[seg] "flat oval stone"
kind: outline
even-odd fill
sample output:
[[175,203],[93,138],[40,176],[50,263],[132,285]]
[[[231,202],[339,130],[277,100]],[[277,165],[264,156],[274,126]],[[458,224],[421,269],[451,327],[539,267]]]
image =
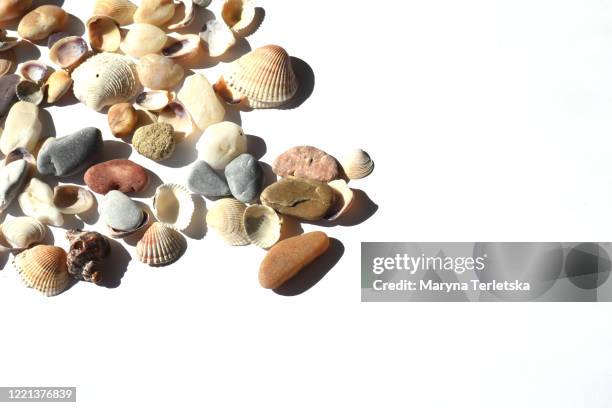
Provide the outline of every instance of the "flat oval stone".
[[286,151],[275,159],[273,166],[274,173],[282,177],[293,176],[327,182],[338,178],[339,173],[339,169],[337,161],[334,157],[317,148],[310,146],[297,146]]
[[314,231],[280,241],[270,249],[261,263],[259,273],[259,281],[262,287],[269,289],[276,289],[300,272],[303,268],[325,253],[329,247],[329,239],[327,235],[320,231]]
[[262,187],[264,175],[261,166],[258,162],[252,155],[246,153],[237,157],[226,166],[225,171],[225,176],[231,192],[236,199],[244,203],[251,203],[256,199],[260,192]]
[[208,197],[222,197],[232,195],[229,187],[225,180],[209,165],[203,159],[195,162],[190,171],[188,178],[188,187],[193,192]]
[[145,168],[127,159],[114,159],[94,165],[85,172],[84,179],[87,186],[93,191],[99,194],[106,194],[112,190],[118,190],[124,193],[131,193],[143,191],[147,186],[149,182],[149,175]]
[[142,155],[154,161],[162,161],[170,157],[174,151],[175,147],[174,129],[170,124],[160,123],[154,123],[154,124],[143,126],[137,129],[133,136],[132,143],[135,149]]
[[101,132],[98,128],[88,127],[66,136],[59,138],[50,138],[45,142],[41,148],[37,158],[37,165],[38,171],[42,174],[53,175],[61,177],[73,175],[85,167],[93,156],[102,149],[103,144]]
[[118,190],[110,190],[101,201],[99,208],[101,217],[108,226],[117,230],[124,231],[131,231],[137,228],[141,223],[144,216],[143,210],[132,200],[123,193]]
[[0,77],[0,118],[5,116],[8,112],[11,107],[17,99],[16,94],[16,87],[22,78],[15,74],[11,74]]
[[0,138],[0,151],[7,155],[16,148],[21,147],[31,152],[34,151],[39,142],[43,130],[40,118],[40,109],[34,104],[27,102],[20,101],[12,105],[6,118],[4,130]]
[[320,220],[327,214],[334,200],[334,194],[333,189],[326,184],[318,181],[293,177],[289,177],[280,180],[267,187],[261,194],[261,200],[262,204],[270,206],[280,213],[289,215],[306,220]]
[[20,20],[17,31],[21,37],[31,41],[37,41],[46,38],[53,33],[61,30],[68,20],[68,14],[60,7],[53,5],[42,5],[31,11]]

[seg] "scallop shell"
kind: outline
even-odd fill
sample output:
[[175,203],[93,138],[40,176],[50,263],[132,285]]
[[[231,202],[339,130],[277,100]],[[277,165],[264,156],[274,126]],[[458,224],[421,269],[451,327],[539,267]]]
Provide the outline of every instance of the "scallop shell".
[[153,200],[153,210],[155,215],[160,222],[167,224],[179,230],[183,230],[187,229],[191,222],[195,207],[191,191],[182,185],[171,183],[167,183],[157,187]]
[[252,26],[255,21],[256,15],[256,8],[254,2],[250,0],[225,0],[222,7],[221,14],[224,21],[233,31],[240,35],[248,31]]
[[49,57],[51,61],[62,68],[69,69],[73,69],[85,59],[89,52],[89,49],[86,41],[82,37],[76,36],[69,36],[61,39],[54,43],[49,52]]
[[278,215],[275,210],[270,207],[263,205],[252,205],[247,208],[244,213],[243,218],[244,227],[247,235],[251,243],[256,246],[266,249],[271,247],[280,239],[281,231],[281,219]]
[[194,4],[194,0],[178,0],[178,2],[183,4],[184,16],[179,22],[169,25],[168,28],[170,30],[176,30],[188,27],[193,22],[195,15]]
[[112,18],[105,16],[92,16],[86,23],[90,45],[93,50],[100,51],[114,52],[118,50],[121,42],[121,33],[118,24]]
[[24,62],[21,66],[19,73],[22,78],[26,80],[32,81],[38,83],[43,83],[48,77],[52,71],[45,63],[35,60]]
[[339,179],[329,182],[328,185],[334,190],[334,202],[328,213],[329,215],[325,218],[331,221],[338,219],[348,211],[352,205],[354,200],[354,194],[352,190],[344,180]]
[[239,103],[244,102],[253,109],[264,108],[272,108],[280,106],[289,101],[296,94],[298,87],[298,81],[293,70],[290,57],[284,49],[275,45],[269,45],[257,49],[246,54],[231,64],[228,70],[214,86],[215,91],[228,103]]
[[33,217],[46,224],[56,226],[62,226],[64,222],[63,216],[53,204],[53,190],[45,182],[33,177],[18,198],[18,202],[21,209],[24,214]]
[[74,281],[69,274],[67,268],[67,254],[63,249],[55,246],[45,245],[39,245],[27,250],[26,250],[15,256],[13,263],[14,267],[19,273],[26,286],[34,288],[47,296],[53,296],[58,294],[69,288]]
[[248,245],[250,241],[245,230],[243,219],[244,214],[246,209],[246,205],[235,199],[231,198],[224,198],[219,200],[215,203],[214,207],[209,210],[206,216],[206,221],[209,226],[216,230],[220,237],[226,242],[231,245],[237,246],[242,245]]
[[158,111],[164,109],[170,102],[174,100],[175,96],[173,92],[162,90],[154,90],[140,93],[135,100],[135,106],[143,110],[152,111]]
[[147,230],[137,244],[136,249],[139,260],[144,263],[151,266],[160,266],[172,263],[178,259],[183,253],[186,248],[186,241],[179,232],[163,223],[154,222]]
[[111,53],[100,53],[88,59],[72,73],[73,85],[73,90],[75,97],[92,109],[98,111],[109,105],[127,101],[135,96],[140,90],[140,85],[137,77],[134,63],[127,57]]
[[360,149],[356,149],[344,158],[341,163],[346,176],[350,179],[360,179],[369,175],[374,170],[374,163],[368,154],[368,153]]
[[46,229],[44,225],[37,220],[31,217],[24,216],[22,217],[18,217],[5,221],[0,227],[0,232],[2,236],[3,246],[12,251],[19,251],[27,248],[34,244],[41,243],[46,234]]
[[197,134],[200,133],[193,121],[189,113],[186,109],[183,104],[177,101],[175,101],[168,104],[164,109],[159,112],[158,121],[160,123],[165,123],[169,124],[173,127],[176,141],[180,142]]
[[53,104],[65,95],[69,91],[71,87],[73,82],[71,77],[69,73],[63,70],[59,70],[52,73],[47,80],[45,84],[47,91],[47,101],[49,104]]
[[149,212],[143,209],[143,218],[140,225],[136,228],[132,230],[127,231],[119,230],[113,228],[107,225],[108,231],[110,236],[114,238],[124,238],[137,233],[147,226],[149,222]]
[[200,36],[193,34],[188,34],[184,35],[178,35],[174,37],[169,37],[171,43],[161,50],[162,55],[171,58],[188,58],[197,54],[200,48]]
[[226,24],[217,20],[211,20],[206,23],[205,30],[199,33],[200,37],[207,45],[209,56],[214,57],[218,57],[222,55],[237,42],[233,33]]
[[37,106],[41,104],[44,98],[44,91],[38,83],[28,80],[22,80],[17,84],[16,89],[16,93],[17,97],[20,101],[27,102],[31,103]]
[[128,0],[95,0],[95,4],[93,12],[93,15],[100,16],[106,16],[111,18],[117,22],[121,26],[133,23],[133,16],[137,8],[137,6]]
[[91,192],[81,186],[64,184],[54,187],[53,203],[60,212],[64,214],[79,214],[87,211],[93,207],[95,200]]
[[15,65],[16,60],[16,56],[13,50],[8,50],[6,51],[0,51],[0,77],[4,76],[12,71]]

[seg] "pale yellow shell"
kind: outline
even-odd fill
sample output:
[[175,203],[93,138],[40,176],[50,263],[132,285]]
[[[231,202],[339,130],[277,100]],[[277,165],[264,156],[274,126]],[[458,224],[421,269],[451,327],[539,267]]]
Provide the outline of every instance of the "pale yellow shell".
[[53,205],[63,214],[80,214],[85,212],[92,208],[95,203],[95,200],[92,193],[85,188],[77,185],[64,184],[54,187]]
[[298,89],[298,81],[293,70],[290,56],[282,47],[275,45],[268,45],[249,52],[231,64],[227,71],[214,86],[215,91],[225,100],[229,103],[239,103],[244,102],[253,109],[278,107],[288,102],[296,93]]
[[254,2],[251,0],[225,0],[223,4],[221,14],[224,21],[233,31],[240,35],[242,35],[254,22],[256,15],[256,10]]
[[174,92],[163,90],[151,90],[140,93],[135,100],[135,106],[143,110],[152,111],[159,111],[165,108],[168,104],[174,100],[175,96]]
[[160,222],[154,222],[147,230],[137,244],[136,249],[139,260],[144,263],[151,266],[160,266],[169,264],[177,260],[183,253],[186,247],[186,241],[178,231]]
[[34,244],[40,243],[44,238],[46,234],[46,228],[41,222],[34,218],[25,216],[17,217],[6,221],[1,225],[0,230],[4,243],[7,244],[7,248],[14,250],[18,250],[25,249]]
[[246,208],[245,204],[233,198],[226,198],[216,201],[214,206],[208,212],[206,216],[206,221],[208,225],[214,229],[224,241],[231,245],[237,246],[240,245],[248,245],[250,241],[245,231],[243,219]]
[[168,104],[164,109],[159,112],[158,121],[160,123],[165,123],[169,124],[173,127],[176,141],[180,142],[188,138],[195,136],[199,131],[193,122],[191,116],[183,104],[177,101],[175,101]]
[[348,211],[352,205],[354,200],[354,194],[352,190],[344,180],[338,179],[330,182],[327,184],[334,190],[334,202],[326,218],[331,221],[338,219]]
[[93,15],[106,16],[111,18],[116,21],[120,25],[128,25],[133,23],[133,16],[137,8],[137,6],[128,0],[95,0],[95,4],[93,12]]
[[281,231],[281,219],[274,209],[264,205],[251,205],[245,210],[243,221],[246,233],[251,243],[256,246],[266,249],[271,247],[280,239]]
[[344,172],[349,179],[361,179],[371,174],[374,168],[374,163],[367,152],[360,149],[356,149],[347,155],[341,162]]
[[153,209],[155,214],[159,221],[179,230],[186,230],[191,223],[193,214],[195,210],[195,206],[191,192],[185,187],[181,185],[172,183],[167,183],[157,187],[153,200]]
[[64,291],[72,284],[73,280],[69,274],[67,268],[67,254],[63,249],[55,246],[45,245],[39,245],[28,249],[15,256],[13,263],[14,267],[19,273],[26,286],[34,288],[47,296],[54,296]]
[[47,102],[50,104],[54,103],[64,96],[72,86],[72,79],[69,73],[63,70],[57,70],[52,73],[47,80],[46,84],[47,90]]
[[106,16],[93,16],[86,22],[90,44],[93,50],[100,51],[114,52],[118,50],[121,40],[121,33],[118,25],[115,20]]

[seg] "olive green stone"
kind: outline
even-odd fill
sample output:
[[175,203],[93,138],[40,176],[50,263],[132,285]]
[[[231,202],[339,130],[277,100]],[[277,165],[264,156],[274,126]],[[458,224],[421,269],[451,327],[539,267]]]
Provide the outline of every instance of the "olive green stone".
[[149,125],[143,126],[135,131],[132,141],[133,146],[139,153],[148,158],[155,161],[162,161],[170,157],[174,151],[175,147],[174,129],[170,124],[160,123],[155,123]]
[[326,184],[318,181],[307,179],[292,177],[288,177],[280,180],[266,188],[262,193],[260,198],[262,203],[275,209],[280,213],[297,217],[306,220],[318,220],[323,218],[328,212],[334,200],[334,194],[332,188]]

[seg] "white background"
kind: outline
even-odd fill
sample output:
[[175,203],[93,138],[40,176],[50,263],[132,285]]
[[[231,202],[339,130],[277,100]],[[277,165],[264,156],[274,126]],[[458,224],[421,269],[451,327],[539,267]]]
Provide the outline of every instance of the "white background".
[[[240,115],[245,132],[263,138],[267,144],[266,163],[291,146],[310,143],[338,156],[357,146],[369,151],[377,165],[373,176],[356,183],[380,209],[361,225],[325,229],[346,248],[338,264],[312,288],[299,296],[287,297],[259,288],[256,270],[265,253],[258,249],[225,247],[210,230],[202,240],[190,240],[187,254],[175,265],[158,269],[144,267],[136,260],[134,246],[125,245],[132,259],[119,286],[113,290],[83,283],[52,299],[23,287],[9,263],[0,275],[0,385],[77,385],[79,407],[144,406],[413,407],[609,407],[612,403],[612,321],[608,304],[360,304],[360,241],[542,241],[610,241],[612,237],[612,97],[612,6],[599,0],[549,1],[446,0],[369,2],[341,1],[302,2],[273,0],[261,2],[267,14],[261,29],[248,39],[252,48],[275,42],[312,66],[316,79],[313,95],[296,110],[247,112]],[[51,109],[58,137],[85,126],[96,125],[111,139],[105,116],[78,105]],[[130,158],[146,165],[164,181],[182,181],[187,170],[155,164],[132,152]],[[89,16],[92,1],[66,0],[63,7],[83,20]],[[213,82],[223,70],[223,64],[202,71]],[[55,230],[56,244],[65,246],[62,230]]]

